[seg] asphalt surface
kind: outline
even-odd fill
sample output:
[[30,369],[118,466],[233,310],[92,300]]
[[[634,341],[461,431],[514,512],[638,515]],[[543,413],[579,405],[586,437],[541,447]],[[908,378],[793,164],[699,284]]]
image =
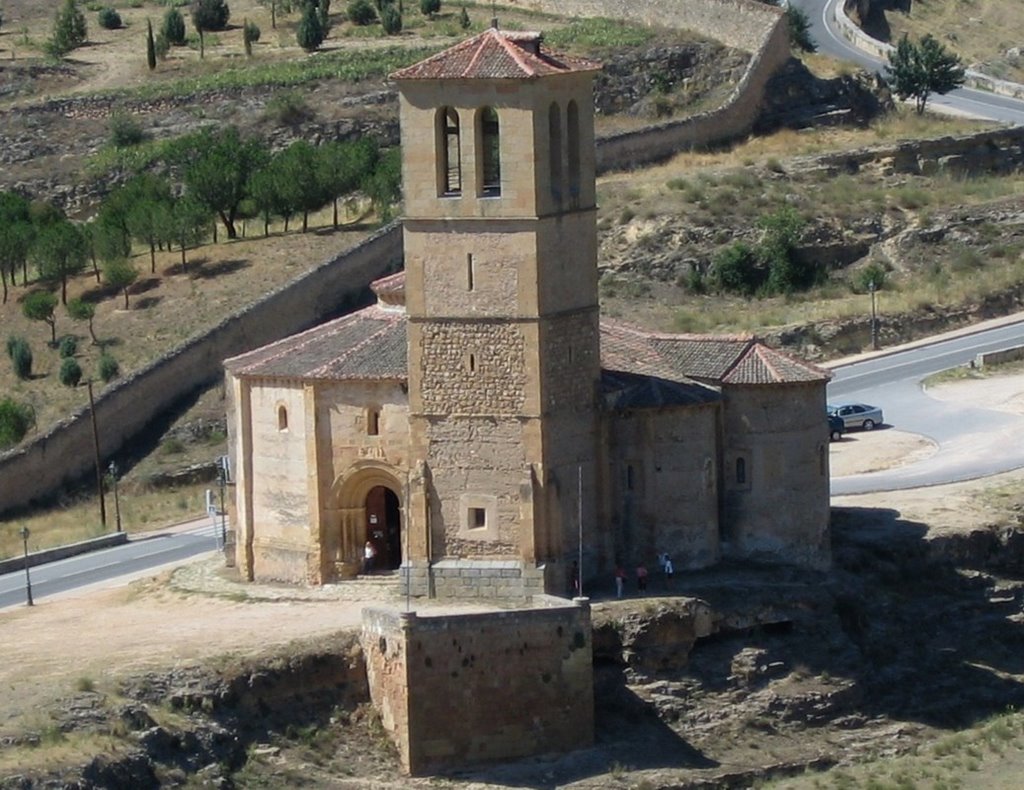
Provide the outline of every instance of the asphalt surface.
[[829,403],[862,402],[883,407],[886,425],[877,430],[893,427],[930,438],[939,448],[929,459],[896,468],[868,474],[834,477],[830,486],[833,495],[881,492],[945,484],[979,478],[1024,467],[1024,417],[1000,411],[966,407],[932,398],[922,389],[921,380],[932,374],[968,363],[978,354],[1024,345],[1024,317],[1013,322],[981,331],[947,337],[922,345],[838,366],[828,387]]
[[[123,584],[136,576],[148,574],[165,565],[174,564],[218,549],[219,529],[214,527],[208,517],[178,528],[159,533],[146,533],[133,538],[126,544],[31,568],[30,575],[33,596],[35,600],[100,584],[108,585],[115,580]],[[26,580],[24,570],[0,575],[0,609],[26,603]]]
[[[843,0],[790,0],[791,4],[805,11],[811,23],[810,33],[820,52],[854,64],[868,71],[884,73],[886,62],[854,47],[840,35],[833,18],[833,7]],[[1024,124],[1024,101],[969,88],[960,88],[943,96],[933,95],[929,98],[929,105],[975,117],[1019,125]]]

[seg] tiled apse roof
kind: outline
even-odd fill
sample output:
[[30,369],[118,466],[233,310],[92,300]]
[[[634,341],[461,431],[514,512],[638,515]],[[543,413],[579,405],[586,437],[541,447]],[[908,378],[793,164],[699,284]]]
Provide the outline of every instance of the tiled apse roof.
[[[649,333],[616,321],[601,321],[601,362],[605,391],[621,390],[623,397],[607,401],[617,407],[695,403],[715,397],[705,385],[763,385],[827,381],[831,375],[823,369],[766,346],[750,335],[701,335]],[[226,361],[225,366],[232,374],[245,377],[326,380],[386,380],[403,381],[407,380],[406,313],[399,305],[404,304],[404,271],[381,279],[370,285],[383,302]]]
[[528,79],[556,74],[600,70],[600,65],[596,62],[542,49],[540,34],[514,31],[502,31],[492,27],[477,35],[420,62],[394,72],[389,77],[395,80],[489,79]]
[[602,366],[608,369],[635,372],[675,380],[684,377],[715,384],[772,384],[826,381],[831,377],[827,371],[767,346],[750,335],[704,335],[648,333],[617,322],[601,321]]
[[290,337],[228,360],[224,366],[232,373],[242,377],[307,379],[314,380],[407,380],[406,345],[406,314],[401,310],[375,305]]

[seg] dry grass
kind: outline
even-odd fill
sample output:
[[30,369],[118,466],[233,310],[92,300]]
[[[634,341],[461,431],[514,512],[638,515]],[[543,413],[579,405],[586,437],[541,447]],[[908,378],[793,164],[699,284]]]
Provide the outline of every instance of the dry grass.
[[[82,494],[68,501],[35,510],[23,516],[8,518],[0,523],[0,559],[22,555],[23,543],[18,531],[24,526],[30,529],[29,552],[75,542],[115,532],[115,507],[112,493],[106,495],[107,527],[101,526],[98,496]],[[169,489],[152,489],[130,481],[119,485],[119,499],[123,529],[134,533],[159,529],[175,523],[199,518],[205,511],[205,491],[209,488],[216,490],[215,484],[192,484]]]

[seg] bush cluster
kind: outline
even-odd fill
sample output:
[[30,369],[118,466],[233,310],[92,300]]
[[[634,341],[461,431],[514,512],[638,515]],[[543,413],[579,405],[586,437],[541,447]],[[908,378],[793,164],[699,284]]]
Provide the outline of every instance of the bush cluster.
[[10,336],[7,341],[6,347],[7,353],[12,362],[13,367],[15,374],[19,379],[26,380],[31,376],[33,357],[31,349],[27,341],[23,338],[19,336]]
[[18,443],[35,424],[35,415],[31,406],[17,402],[7,396],[0,400],[0,449],[5,449]]
[[61,383],[72,388],[78,385],[82,376],[82,370],[77,360],[72,357],[68,357],[63,359],[60,367],[58,376]]
[[122,20],[116,9],[109,7],[104,7],[98,11],[98,22],[101,27],[108,30],[115,30],[122,27]]
[[111,355],[105,352],[100,357],[98,363],[98,373],[100,378],[104,383],[108,383],[119,375],[120,371],[118,361]]

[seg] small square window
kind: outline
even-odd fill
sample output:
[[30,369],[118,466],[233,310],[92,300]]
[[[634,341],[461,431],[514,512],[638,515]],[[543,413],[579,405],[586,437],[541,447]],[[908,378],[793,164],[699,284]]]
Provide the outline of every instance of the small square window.
[[481,529],[487,527],[486,508],[470,508],[468,523],[470,529]]

